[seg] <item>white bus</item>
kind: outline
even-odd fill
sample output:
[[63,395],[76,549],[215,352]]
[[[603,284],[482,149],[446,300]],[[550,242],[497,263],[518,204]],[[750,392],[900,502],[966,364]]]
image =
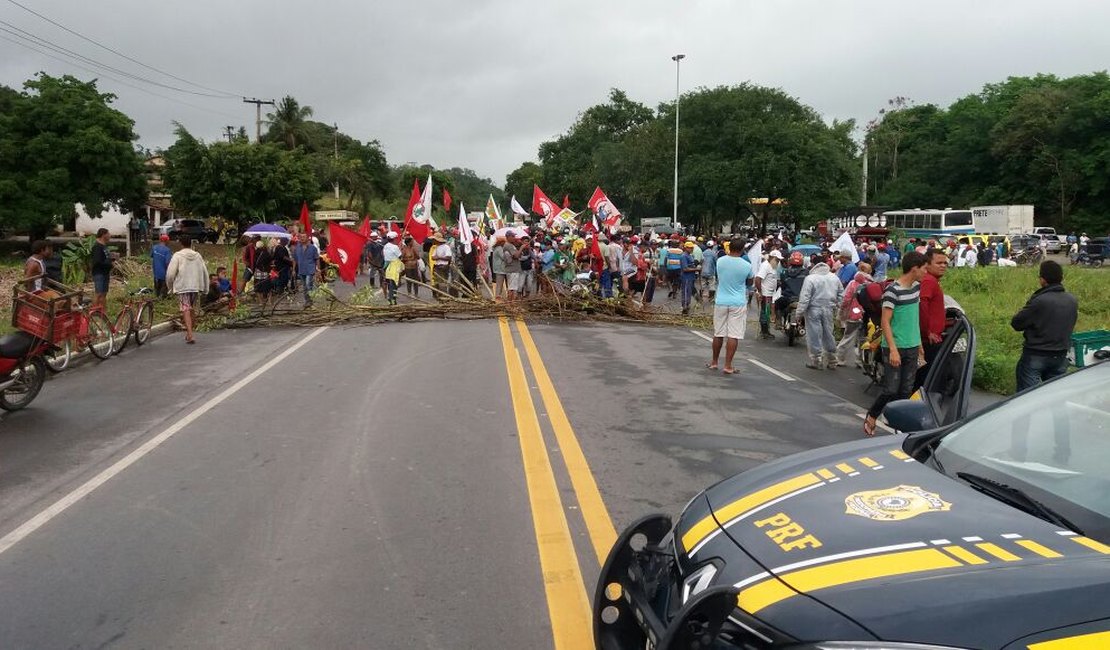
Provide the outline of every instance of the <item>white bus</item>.
[[890,230],[897,229],[903,231],[907,237],[943,237],[974,233],[975,229],[972,211],[965,209],[954,210],[955,209],[921,209],[889,211],[882,213],[883,226]]

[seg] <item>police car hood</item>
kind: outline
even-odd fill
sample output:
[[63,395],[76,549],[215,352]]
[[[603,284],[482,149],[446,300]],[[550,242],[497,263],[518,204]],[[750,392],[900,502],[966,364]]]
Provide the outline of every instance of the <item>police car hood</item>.
[[[812,598],[855,622],[881,639],[941,643],[962,647],[1000,647],[1019,636],[1105,616],[1104,604],[1110,593],[1110,548],[1018,510],[908,457],[900,448],[901,436],[841,444],[793,456],[728,479],[704,493],[716,524],[753,562],[738,581],[740,608],[786,630],[793,625],[799,602]],[[720,546],[702,551],[721,555]]]

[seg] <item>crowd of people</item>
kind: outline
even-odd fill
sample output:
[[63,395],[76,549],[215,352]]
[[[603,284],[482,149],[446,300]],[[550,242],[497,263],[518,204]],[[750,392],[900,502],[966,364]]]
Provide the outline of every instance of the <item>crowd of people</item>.
[[[490,238],[461,239],[456,229],[436,232],[420,244],[408,233],[372,231],[361,255],[360,269],[394,306],[402,283],[408,296],[419,299],[421,287],[428,287],[438,299],[466,292],[511,302],[538,292],[590,292],[603,299],[624,295],[646,310],[652,305],[657,288],[667,289],[667,299],[677,299],[684,315],[695,301],[712,304],[714,334],[709,368],[735,374],[734,355],[746,332],[749,301],[757,306],[761,339],[775,339],[773,331],[804,322],[809,368],[823,371],[859,362],[862,337],[873,327],[883,363],[881,391],[866,415],[864,430],[870,436],[886,403],[909,396],[921,383],[944,342],[947,321],[941,280],[950,268],[991,263],[989,252],[973,245],[909,239],[900,249],[893,241],[829,242],[799,246],[797,239],[781,235],[750,239],[734,236],[727,240],[692,236],[620,235],[591,232],[551,233],[509,228]],[[1040,263],[1040,287],[1012,320],[1013,329],[1023,332],[1025,344],[1015,372],[1019,391],[1065,372],[1070,339],[1078,314],[1078,301],[1063,289],[1063,268],[1052,260]],[[313,290],[327,264],[318,235],[301,232],[291,247],[284,238],[253,238],[242,248],[243,282],[235,290],[241,292],[248,282],[262,301],[275,292],[300,291],[308,308]],[[193,314],[197,304],[227,301],[233,285],[222,265],[213,275],[187,236],[179,239],[180,249],[174,253],[164,235],[150,252],[157,297],[176,294],[183,317],[186,343],[194,343]],[[108,248],[108,230],[100,229],[90,256],[96,308],[104,307],[115,256]],[[51,243],[34,241],[25,269],[28,290],[44,291],[43,278],[59,271]]]

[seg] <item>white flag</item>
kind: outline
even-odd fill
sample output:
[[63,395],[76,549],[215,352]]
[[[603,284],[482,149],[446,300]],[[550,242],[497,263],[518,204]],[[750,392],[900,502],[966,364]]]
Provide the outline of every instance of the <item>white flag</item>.
[[747,256],[750,263],[757,273],[758,272],[762,259],[762,239],[756,237],[755,241],[747,251]]
[[511,199],[510,207],[512,212],[516,215],[527,216],[529,212],[523,208],[515,197],[514,194]]
[[421,196],[421,205],[423,208],[423,220],[434,230],[438,227],[432,216],[432,177],[429,173],[428,179]]
[[829,250],[837,253],[846,251],[850,253],[851,257],[853,263],[858,263],[860,259],[857,249],[852,239],[846,230],[831,246]]
[[474,239],[464,207],[460,200],[458,222],[459,240],[463,245],[465,253],[469,254],[472,249],[472,243]]

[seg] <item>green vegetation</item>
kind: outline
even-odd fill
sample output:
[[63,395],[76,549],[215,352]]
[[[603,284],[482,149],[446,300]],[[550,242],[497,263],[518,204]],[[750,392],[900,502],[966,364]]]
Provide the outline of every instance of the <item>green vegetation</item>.
[[[835,121],[827,125],[816,111],[780,90],[747,83],[699,90],[683,95],[681,102],[679,205],[680,221],[705,231],[754,216],[764,225],[775,210],[775,200],[786,201],[791,215],[807,226],[850,203],[858,175],[856,146],[850,137],[855,123]],[[549,190],[554,201],[569,192],[579,210],[596,185],[604,186],[608,195],[629,215],[640,217],[670,216],[673,201],[674,103],[664,104],[654,111],[614,88],[607,103],[587,108],[567,132],[539,146],[539,165],[529,161],[508,175],[506,192],[526,202],[531,196],[533,182]],[[767,198],[766,204],[759,207],[748,204],[750,198]]]
[[[977,387],[1002,394],[1012,394],[1015,389],[1014,369],[1021,353],[1022,335],[1010,328],[1010,320],[1039,286],[1036,267],[1007,268],[990,267],[971,269],[950,269],[942,281],[944,290],[961,304],[976,330],[977,350],[974,382]],[[1107,270],[1065,267],[1064,287],[1079,299],[1079,317],[1076,332],[1110,327],[1110,274]]]
[[52,225],[74,214],[74,203],[91,206],[88,211],[97,215],[105,203],[117,204],[125,211],[136,210],[146,197],[146,184],[141,156],[133,144],[136,139],[131,118],[111,107],[115,95],[98,92],[95,81],[84,82],[67,75],[60,79],[41,73],[34,79],[26,82],[22,93],[0,85],[0,231],[23,230],[29,232],[32,240],[43,238]]
[[1110,228],[1110,186],[1105,182],[1110,170],[1110,76],[1105,71],[1062,79],[1049,75],[1009,78],[1005,82],[986,85],[981,92],[966,96],[945,109],[932,104],[915,106],[905,97],[892,98],[878,120],[869,124],[866,139],[870,165],[869,182],[872,204],[896,207],[932,207],[1007,204],[1035,204],[1039,223],[1103,236]]

